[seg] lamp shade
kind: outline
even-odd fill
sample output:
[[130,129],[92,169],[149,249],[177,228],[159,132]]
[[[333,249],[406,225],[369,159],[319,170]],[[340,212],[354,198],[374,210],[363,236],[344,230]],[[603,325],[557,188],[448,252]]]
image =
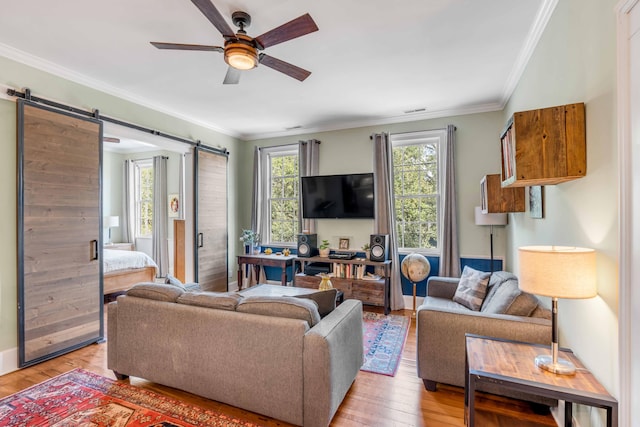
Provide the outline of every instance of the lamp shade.
[[590,298],[597,295],[596,272],[596,259],[595,250],[587,248],[556,246],[528,246],[519,248],[519,286],[521,290],[538,295],[559,298],[567,298],[571,299]]
[[506,225],[508,221],[507,214],[505,213],[493,213],[483,214],[480,206],[475,206],[475,225]]
[[106,226],[110,228],[111,227],[119,227],[119,216],[109,216],[107,217],[106,218]]

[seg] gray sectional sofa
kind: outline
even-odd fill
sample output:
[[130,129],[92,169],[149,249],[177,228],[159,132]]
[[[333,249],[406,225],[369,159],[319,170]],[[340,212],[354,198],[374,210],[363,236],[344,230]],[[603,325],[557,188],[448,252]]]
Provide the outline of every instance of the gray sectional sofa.
[[[427,295],[423,303],[417,310],[416,332],[417,336],[417,367],[418,375],[423,381],[427,390],[436,392],[437,382],[464,388],[465,382],[465,334],[467,333],[541,344],[551,344],[551,311],[541,305],[535,296],[521,292],[518,288],[517,277],[509,272],[500,271],[491,274],[486,294],[478,311],[474,311],[454,301],[460,278],[430,277],[427,283]],[[509,396],[520,398],[552,406],[556,401],[520,394],[509,394]],[[488,386],[483,390],[497,394],[497,389]]]
[[362,303],[356,300],[346,300],[323,318],[319,317],[316,302],[288,297],[242,297],[235,294],[194,293],[170,285],[137,285],[108,306],[108,366],[120,379],[135,376],[294,424],[312,427],[328,425],[355,379],[363,362],[362,329]]

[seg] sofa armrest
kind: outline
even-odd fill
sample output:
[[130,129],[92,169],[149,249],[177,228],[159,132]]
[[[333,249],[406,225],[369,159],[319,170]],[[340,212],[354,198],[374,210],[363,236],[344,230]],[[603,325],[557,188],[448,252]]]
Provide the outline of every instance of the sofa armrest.
[[443,298],[447,299],[452,300],[454,296],[460,279],[451,277],[431,276],[427,281],[427,296],[434,297]]
[[363,362],[363,351],[362,302],[350,299],[345,301],[306,333],[304,340],[304,400],[303,404],[304,422],[304,427],[328,426],[332,418],[356,377]]
[[496,314],[490,314],[468,310],[457,310],[444,307],[430,307],[423,305],[418,309],[417,314],[416,332],[417,336],[417,362],[418,376],[427,380],[464,387],[465,337],[466,333],[541,344],[551,344],[551,322],[546,319]]

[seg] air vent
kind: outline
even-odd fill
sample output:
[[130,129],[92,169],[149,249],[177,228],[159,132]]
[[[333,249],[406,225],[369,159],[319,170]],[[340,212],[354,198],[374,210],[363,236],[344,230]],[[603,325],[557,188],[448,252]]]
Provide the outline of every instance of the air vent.
[[414,113],[425,112],[426,110],[426,108],[416,108],[418,109],[413,109],[404,111],[404,114],[410,114]]
[[300,129],[304,126],[300,125],[296,125],[298,126],[289,127],[285,128],[286,131],[291,130]]

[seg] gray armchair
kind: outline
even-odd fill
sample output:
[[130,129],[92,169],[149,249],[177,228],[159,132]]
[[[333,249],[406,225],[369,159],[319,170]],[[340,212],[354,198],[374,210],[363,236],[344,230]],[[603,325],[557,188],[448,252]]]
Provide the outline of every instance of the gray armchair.
[[[465,379],[465,334],[469,333],[506,339],[550,345],[551,339],[551,311],[539,304],[535,296],[521,292],[517,286],[517,279],[513,274],[505,272],[494,272],[489,281],[488,290],[480,311],[471,310],[453,300],[459,280],[458,278],[431,277],[427,283],[427,296],[422,304],[417,310],[416,322],[417,344],[417,370],[428,391],[436,391],[437,383],[441,383],[464,387]],[[520,395],[509,395],[550,405],[553,401]],[[488,388],[483,391],[496,392]]]

